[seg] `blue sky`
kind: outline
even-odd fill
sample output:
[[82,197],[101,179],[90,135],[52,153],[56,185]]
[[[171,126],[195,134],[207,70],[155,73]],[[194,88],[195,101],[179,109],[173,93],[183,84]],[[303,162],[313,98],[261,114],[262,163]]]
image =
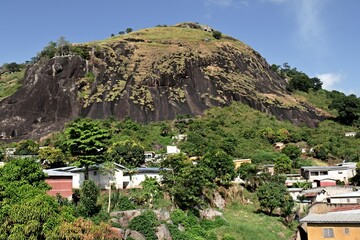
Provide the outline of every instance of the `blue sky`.
[[107,38],[111,35],[130,27],[135,30],[163,24],[172,25],[180,22],[191,21],[207,24],[224,33],[240,40],[251,46],[270,62],[281,65],[286,62],[312,77],[317,76],[324,82],[324,88],[340,90],[348,94],[353,93],[360,95],[360,68],[359,64],[360,44],[360,35],[359,18],[360,1],[356,0],[202,0],[106,0],[99,1],[91,0],[64,0],[60,1],[50,0],[2,0],[0,6],[1,11],[0,18],[0,65],[9,62],[24,62],[34,56],[51,41],[55,41],[63,35],[68,41],[78,43]]

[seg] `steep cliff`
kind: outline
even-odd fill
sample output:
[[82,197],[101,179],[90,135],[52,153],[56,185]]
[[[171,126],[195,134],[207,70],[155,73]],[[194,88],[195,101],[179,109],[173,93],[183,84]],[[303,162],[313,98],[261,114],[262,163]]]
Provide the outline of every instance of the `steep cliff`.
[[285,90],[286,82],[270,69],[268,63],[257,52],[238,40],[225,36],[218,40],[213,37],[211,32],[205,31],[197,24],[185,24],[174,27],[159,27],[146,29],[96,42],[76,45],[89,54],[86,59],[75,55],[56,57],[46,61],[40,61],[27,69],[22,88],[13,95],[0,102],[0,134],[3,139],[38,138],[52,131],[60,129],[67,122],[77,117],[105,118],[112,116],[118,119],[129,117],[140,122],[146,122],[171,119],[180,114],[201,115],[205,109],[215,106],[227,106],[233,101],[240,101],[256,109],[273,114],[279,119],[292,121],[296,124],[303,123],[314,127],[323,117],[318,114],[316,109],[296,99]]

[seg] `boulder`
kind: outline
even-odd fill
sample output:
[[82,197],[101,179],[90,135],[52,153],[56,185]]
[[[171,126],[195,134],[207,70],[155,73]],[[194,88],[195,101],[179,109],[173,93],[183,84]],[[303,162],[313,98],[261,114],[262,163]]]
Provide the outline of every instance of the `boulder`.
[[131,220],[136,217],[142,214],[140,210],[128,210],[126,211],[115,211],[110,213],[111,219],[111,221],[119,223],[123,228],[126,228]]
[[172,238],[169,230],[165,224],[163,224],[159,225],[156,229],[156,233],[155,233],[158,239],[159,240],[172,240]]
[[214,209],[210,208],[202,210],[199,211],[200,217],[200,218],[204,219],[213,220],[217,217],[223,217],[223,213],[220,212]]

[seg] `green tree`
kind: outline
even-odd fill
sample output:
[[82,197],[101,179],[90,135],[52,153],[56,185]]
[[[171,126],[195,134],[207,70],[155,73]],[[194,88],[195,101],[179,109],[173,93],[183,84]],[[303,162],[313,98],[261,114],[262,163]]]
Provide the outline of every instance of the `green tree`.
[[144,148],[139,144],[131,140],[126,140],[124,141],[116,142],[111,145],[107,152],[107,158],[112,161],[130,167],[138,167],[144,163],[145,161],[144,152]]
[[86,173],[85,178],[88,179],[88,167],[91,165],[104,163],[104,158],[103,153],[106,152],[107,144],[110,137],[109,130],[102,127],[99,121],[84,118],[82,119],[78,119],[69,124],[66,128],[64,133],[65,135],[65,139],[63,143],[64,148],[70,153],[73,158],[72,160],[75,164],[86,168]]
[[301,151],[297,146],[293,145],[288,145],[284,148],[283,148],[281,152],[289,157],[291,160],[295,160],[300,157],[301,153]]
[[292,200],[291,195],[289,198],[289,194],[284,184],[282,182],[282,184],[277,181],[271,181],[269,182],[264,184],[259,187],[257,191],[257,194],[261,208],[266,209],[267,209],[269,214],[271,215],[276,208],[279,208],[286,205],[289,201],[291,202]]
[[228,184],[234,179],[236,174],[234,164],[232,158],[222,150],[216,150],[216,149],[210,151],[204,155],[204,156],[201,160],[200,164],[203,164],[212,170],[212,174],[214,177],[215,182],[219,184]]
[[65,155],[62,151],[61,149],[52,147],[44,147],[40,149],[39,150],[39,154],[38,156],[43,165],[47,166],[45,167],[53,168],[65,166],[66,162],[65,164],[66,159]]
[[204,191],[205,189],[213,187],[212,179],[213,175],[212,169],[207,167],[202,164],[197,164],[195,165],[188,161],[187,160],[186,156],[182,154],[178,154],[171,157],[174,161],[167,159],[162,163],[162,167],[166,168],[170,168],[170,170],[164,171],[162,173],[162,186],[170,195],[174,204],[178,206],[182,209],[190,209],[196,206],[202,206],[206,204],[204,200]]
[[350,94],[352,95],[346,96],[343,94],[332,94],[333,98],[333,102],[329,105],[329,109],[335,109],[339,112],[338,113],[337,121],[343,124],[348,125],[352,125],[360,123],[360,98],[357,98],[356,95]]
[[358,162],[356,166],[356,173],[354,177],[350,179],[350,181],[353,185],[358,186],[360,186],[360,162]]
[[275,160],[275,173],[280,174],[290,173],[291,171],[292,163],[291,159],[287,156],[283,154],[280,154]]
[[134,30],[131,28],[126,28],[125,32],[127,33],[127,34],[132,32]]
[[15,155],[36,155],[38,154],[39,146],[37,143],[31,140],[26,140],[19,142],[17,147],[16,148]]
[[47,195],[46,192],[50,187],[45,183],[45,175],[39,164],[33,159],[14,159],[6,164],[0,170],[0,239],[55,239],[57,234],[57,227],[63,219],[61,215],[61,210],[53,197]]
[[99,207],[97,204],[97,200],[100,195],[100,190],[99,188],[93,180],[85,180],[80,190],[80,204],[79,206],[80,210],[80,214],[85,217],[90,217],[99,212]]

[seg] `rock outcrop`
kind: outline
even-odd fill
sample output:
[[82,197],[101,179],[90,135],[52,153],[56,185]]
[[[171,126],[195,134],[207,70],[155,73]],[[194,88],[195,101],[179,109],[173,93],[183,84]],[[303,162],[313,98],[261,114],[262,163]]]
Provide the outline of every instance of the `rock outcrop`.
[[219,40],[213,38],[211,33],[187,24],[176,27],[159,27],[146,29],[101,41],[78,45],[83,51],[88,52],[86,59],[74,55],[58,57],[45,61],[40,61],[29,67],[25,75],[22,88],[13,95],[0,102],[0,135],[2,139],[13,140],[25,138],[39,138],[53,131],[61,129],[66,122],[78,117],[87,117],[102,119],[112,116],[118,119],[129,117],[140,122],[146,122],[173,119],[180,114],[201,115],[206,109],[216,106],[226,106],[235,101],[240,101],[256,109],[275,115],[278,119],[291,121],[297,124],[303,123],[314,127],[322,118],[314,108],[296,99],[286,91],[286,81],[271,70],[269,64],[258,53],[242,42],[226,36]]

